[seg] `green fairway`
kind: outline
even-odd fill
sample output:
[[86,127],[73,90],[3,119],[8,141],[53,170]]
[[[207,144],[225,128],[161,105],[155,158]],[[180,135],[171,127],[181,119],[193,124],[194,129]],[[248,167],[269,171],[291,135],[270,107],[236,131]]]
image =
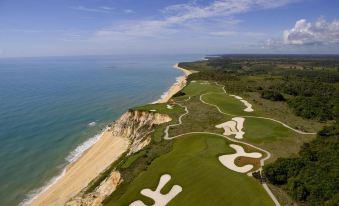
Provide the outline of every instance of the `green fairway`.
[[245,112],[244,110],[246,107],[242,102],[234,97],[227,94],[221,93],[219,94],[213,93],[209,94],[207,94],[202,96],[202,100],[207,103],[215,105],[219,107],[221,111],[229,114],[238,115],[251,115],[255,116],[258,115],[254,108],[253,107],[254,111],[252,112]]
[[181,91],[183,92],[187,95],[185,96],[198,96],[198,95],[210,92],[223,92],[222,87],[217,85],[214,83],[210,82],[207,84],[205,84],[205,81],[197,81],[195,82],[191,82]]
[[232,171],[223,166],[218,160],[218,156],[222,154],[234,153],[233,149],[228,146],[229,141],[219,136],[208,134],[190,134],[181,137],[175,140],[172,151],[154,160],[145,172],[143,172],[130,183],[128,187],[120,188],[109,198],[107,205],[113,206],[118,205],[125,206],[136,200],[142,200],[145,204],[150,205],[154,204],[153,200],[141,195],[140,191],[145,188],[155,189],[162,174],[168,174],[173,177],[161,192],[164,194],[168,192],[173,185],[180,185],[183,189],[167,206],[204,206],[208,205],[215,206],[223,205],[254,206],[274,205],[270,198],[258,181],[253,178],[243,174]]
[[244,138],[245,141],[249,141],[255,143],[259,143],[272,142],[277,140],[284,139],[291,137],[295,134],[295,132],[285,127],[280,124],[270,120],[264,119],[252,118],[248,118],[248,116],[245,120],[244,125],[244,129],[245,133]]

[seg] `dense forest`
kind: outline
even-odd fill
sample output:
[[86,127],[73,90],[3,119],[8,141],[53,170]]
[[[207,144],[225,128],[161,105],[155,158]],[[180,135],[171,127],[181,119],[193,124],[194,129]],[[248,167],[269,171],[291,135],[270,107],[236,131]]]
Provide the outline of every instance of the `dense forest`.
[[259,92],[262,98],[268,99],[274,101],[285,101],[294,112],[299,116],[310,119],[317,119],[320,121],[325,121],[337,119],[339,115],[338,101],[339,102],[339,56],[288,56],[256,55],[252,56],[242,55],[231,55],[229,56],[210,57],[207,61],[190,62],[180,63],[182,67],[195,70],[199,72],[189,76],[189,80],[196,80],[200,79],[205,80],[216,81],[225,85],[228,91],[237,93],[246,92]]
[[273,184],[281,187],[289,193],[292,198],[300,202],[303,202],[313,206],[330,205],[337,205],[339,202],[339,143],[339,130],[338,125],[333,125],[335,126],[326,127],[318,133],[317,138],[311,142],[303,145],[299,153],[299,156],[295,158],[281,158],[276,161],[275,162],[264,167],[264,173],[267,179]]
[[180,67],[200,71],[189,76],[189,80],[204,80],[215,81],[224,85],[226,90],[232,93],[256,92],[263,98],[272,101],[285,102],[297,116],[309,119],[313,119],[333,125],[318,132],[316,139],[309,143],[305,143],[300,150],[298,157],[280,158],[273,163],[264,167],[264,173],[270,183],[282,188],[295,200],[303,205],[319,206],[326,205],[333,206],[339,204],[339,133],[338,128],[339,106],[339,56],[324,56],[272,55],[225,55],[219,56],[207,57],[207,61],[190,62],[180,63]]

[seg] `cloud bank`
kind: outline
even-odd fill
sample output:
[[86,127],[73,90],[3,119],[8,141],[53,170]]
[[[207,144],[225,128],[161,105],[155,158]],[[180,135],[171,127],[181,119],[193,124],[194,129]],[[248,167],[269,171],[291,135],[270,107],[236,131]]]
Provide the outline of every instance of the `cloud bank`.
[[319,18],[316,22],[312,23],[306,21],[308,20],[302,19],[298,20],[293,28],[288,30],[285,30],[283,34],[283,40],[285,44],[292,45],[320,45],[339,44],[339,21],[335,20],[328,22],[324,18]]

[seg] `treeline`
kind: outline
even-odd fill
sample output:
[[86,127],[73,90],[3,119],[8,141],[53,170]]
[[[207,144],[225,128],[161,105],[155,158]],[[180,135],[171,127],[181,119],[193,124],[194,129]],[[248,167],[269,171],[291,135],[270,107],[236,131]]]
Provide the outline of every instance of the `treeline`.
[[288,193],[295,200],[311,206],[324,206],[322,205],[332,206],[339,205],[339,134],[338,125],[334,125],[329,127],[326,127],[318,133],[316,139],[309,143],[305,143],[302,147],[299,153],[299,156],[295,158],[280,158],[275,162],[265,166],[263,172],[269,182],[280,187]]
[[262,98],[268,99],[274,101],[286,101],[295,114],[302,117],[316,119],[323,121],[338,119],[339,113],[339,87],[336,85],[339,81],[339,59],[332,56],[292,56],[280,55],[276,56],[270,55],[254,55],[250,56],[246,55],[232,55],[226,56],[209,58],[209,61],[185,62],[180,64],[181,67],[198,71],[200,73],[195,73],[189,76],[189,80],[203,80],[216,81],[224,85],[227,90],[234,93],[249,92],[259,92]]

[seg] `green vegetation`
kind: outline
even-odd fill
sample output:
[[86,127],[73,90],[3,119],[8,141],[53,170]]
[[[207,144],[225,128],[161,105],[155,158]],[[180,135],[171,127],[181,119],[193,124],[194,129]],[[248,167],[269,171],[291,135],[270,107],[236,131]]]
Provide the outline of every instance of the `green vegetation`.
[[[153,200],[141,195],[140,191],[145,188],[155,189],[162,174],[170,174],[172,179],[161,192],[166,194],[175,183],[183,187],[183,191],[167,205],[273,205],[272,201],[256,179],[228,169],[218,161],[218,156],[235,152],[229,147],[230,141],[216,134],[222,134],[225,130],[214,127],[237,116],[243,116],[245,120],[243,129],[245,133],[243,141],[257,146],[270,152],[272,157],[265,163],[277,161],[265,167],[265,175],[275,185],[269,185],[281,204],[293,202],[284,191],[303,204],[310,205],[336,205],[339,199],[338,188],[334,183],[338,182],[338,147],[338,132],[333,133],[333,129],[322,130],[314,141],[315,135],[306,135],[300,134],[268,118],[276,119],[298,130],[312,132],[319,130],[322,126],[335,122],[338,116],[338,74],[339,62],[337,58],[327,57],[283,56],[237,56],[212,57],[207,61],[180,63],[181,67],[200,71],[188,77],[189,84],[166,104],[152,104],[132,109],[135,110],[165,114],[173,118],[171,122],[154,126],[151,144],[139,152],[123,159],[115,168],[121,172],[123,181],[112,195],[104,201],[105,205],[127,205],[136,200],[141,200],[148,205],[153,205]],[[170,137],[182,135],[171,141],[162,140],[166,126],[178,123],[179,116],[185,113],[185,106],[189,113],[181,118],[182,124],[169,127]],[[256,169],[260,167],[259,159],[239,157],[234,162],[239,166],[250,164],[254,165]],[[245,104],[228,93],[240,95],[253,106],[254,112],[245,112]],[[259,152],[255,148],[243,145],[247,152]],[[225,113],[221,114],[215,106]],[[223,85],[228,94],[224,94]],[[174,109],[169,109],[167,105],[171,105]],[[208,134],[203,132],[216,133]]]
[[190,97],[196,96],[209,92],[213,92],[217,93],[219,92],[223,92],[222,88],[219,86],[211,82],[201,81],[195,81],[197,82],[192,82],[182,90],[186,95],[187,96],[192,96]]
[[[173,177],[167,186],[161,191],[166,194],[175,183],[183,187],[183,191],[167,205],[172,206],[184,205],[188,206],[192,205],[196,206],[215,205],[275,205],[257,180],[246,175],[234,172],[226,168],[218,161],[217,157],[222,154],[233,153],[232,149],[228,145],[230,142],[219,136],[207,134],[189,134],[174,140],[173,149],[168,153],[154,160],[148,168],[134,179],[126,190],[114,193],[106,205],[127,205],[136,200],[142,200],[148,205],[152,204],[152,200],[140,194],[140,191],[145,188],[155,189],[162,174],[169,174]],[[246,198],[243,197],[246,193]]]
[[209,94],[207,94],[202,96],[202,100],[207,103],[211,104],[216,105],[221,109],[221,111],[228,114],[245,116],[246,115],[254,115],[254,116],[258,115],[256,111],[252,112],[245,112],[244,109],[246,108],[244,104],[234,97],[224,93],[217,94],[213,93]]
[[271,164],[264,167],[264,172],[269,181],[273,184],[281,186],[285,190],[296,200],[313,206],[324,205],[337,205],[339,201],[339,150],[339,132],[338,125],[335,126],[327,127],[320,131],[316,139],[309,143],[304,144],[299,153],[299,157],[293,158],[282,158]]
[[337,86],[339,79],[339,58],[335,56],[300,56],[278,55],[227,55],[229,56],[212,57],[207,61],[189,62],[181,63],[180,66],[184,68],[188,68],[199,71],[199,73],[195,73],[189,76],[189,80],[203,80],[216,81],[224,85],[227,91],[239,94],[246,92],[263,92],[262,97],[276,101],[282,101],[284,96],[288,101],[288,106],[299,116],[310,119],[316,119],[323,121],[333,120],[339,117],[339,111],[337,102],[339,101],[339,87]]
[[121,168],[125,169],[131,166],[131,164],[135,162],[138,159],[147,154],[147,150],[141,150],[143,151],[139,151],[139,152],[128,157],[125,162],[121,165]]
[[[158,103],[156,104],[148,104],[143,106],[132,108],[132,110],[144,111],[149,112],[153,112],[162,114],[166,114],[170,116],[175,118],[175,117],[184,112],[183,108],[177,105],[169,103]],[[169,105],[172,107],[171,109],[167,108],[167,105]]]
[[262,90],[261,96],[262,98],[267,99],[274,101],[285,101],[285,100],[284,96],[280,93],[276,91],[268,90],[264,90],[263,92]]

